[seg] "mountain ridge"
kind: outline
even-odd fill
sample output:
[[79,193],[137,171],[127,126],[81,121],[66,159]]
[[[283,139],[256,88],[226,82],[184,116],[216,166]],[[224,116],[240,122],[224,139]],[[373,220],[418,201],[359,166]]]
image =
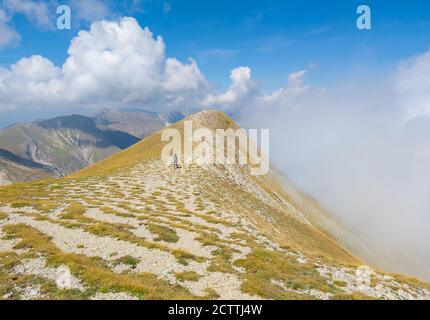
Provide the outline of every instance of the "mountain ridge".
[[[28,160],[41,165],[39,169],[45,173],[35,172],[33,179],[30,171],[20,174],[15,169],[13,182],[17,182],[38,179],[42,176],[49,175],[49,176],[68,175],[134,144],[147,135],[164,127],[170,121],[175,121],[181,118],[181,113],[175,112],[162,114],[140,111],[127,112],[118,110],[107,109],[92,116],[87,116],[75,114],[13,125],[0,130],[0,148],[9,151],[19,158]],[[0,170],[4,176],[13,175],[7,171],[11,168],[4,163],[0,165]],[[14,163],[15,168],[20,164]]]
[[[292,195],[278,180],[279,174],[273,171],[267,176],[251,176],[249,165],[187,164],[176,170],[160,161],[160,152],[164,145],[159,131],[130,147],[70,176],[48,181],[41,181],[0,188],[0,232],[6,236],[0,239],[0,249],[6,252],[0,255],[0,264],[8,266],[0,269],[0,295],[15,298],[139,299],[407,299],[430,299],[430,286],[417,280],[373,270],[347,251],[329,234],[311,220],[299,200],[309,201],[299,193]],[[192,120],[195,128],[209,126],[209,131],[218,128],[239,128],[230,118],[220,112],[205,111],[184,120]],[[68,279],[66,288],[57,278],[58,272]],[[182,132],[184,121],[169,126]],[[319,209],[315,204],[315,216]],[[30,287],[32,294],[24,289]]]
[[45,179],[59,174],[53,170],[49,167],[40,164],[20,157],[4,149],[0,149],[0,168],[4,168],[4,170],[0,170],[0,185],[4,185],[14,183],[19,181],[24,182],[32,181],[34,179]]

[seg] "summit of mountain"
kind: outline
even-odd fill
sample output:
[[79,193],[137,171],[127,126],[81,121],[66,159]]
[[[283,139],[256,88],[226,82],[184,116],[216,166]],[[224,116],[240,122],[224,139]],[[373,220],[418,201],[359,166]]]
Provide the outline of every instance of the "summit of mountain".
[[[179,170],[161,160],[161,151],[167,143],[161,139],[164,129],[149,136],[132,146],[70,176],[4,187],[0,188],[0,257],[0,294],[7,297],[28,298],[28,287],[34,289],[30,298],[129,299],[424,299],[430,299],[429,285],[418,280],[371,269],[345,249],[319,222],[333,220],[314,200],[295,189],[283,186],[281,174],[274,168],[265,176],[253,176],[249,165],[229,164],[181,164]],[[209,110],[193,115],[168,127],[182,132],[186,121],[192,121],[195,128],[205,127],[209,130],[239,128],[232,119],[220,112]]]

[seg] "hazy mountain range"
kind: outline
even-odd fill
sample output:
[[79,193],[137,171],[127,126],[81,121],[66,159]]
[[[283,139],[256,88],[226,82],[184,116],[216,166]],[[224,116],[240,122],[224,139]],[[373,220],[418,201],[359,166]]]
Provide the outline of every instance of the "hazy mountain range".
[[12,182],[18,182],[29,181],[50,176],[61,176],[68,175],[109,156],[134,144],[154,132],[185,117],[180,112],[162,113],[157,113],[146,111],[130,109],[126,110],[105,110],[92,116],[71,115],[25,123],[16,124],[0,130],[0,184],[6,184]]

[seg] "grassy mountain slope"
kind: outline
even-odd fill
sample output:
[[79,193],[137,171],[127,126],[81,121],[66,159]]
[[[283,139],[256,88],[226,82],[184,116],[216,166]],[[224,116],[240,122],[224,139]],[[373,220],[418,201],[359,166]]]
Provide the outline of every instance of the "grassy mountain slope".
[[[278,172],[271,172],[268,176],[256,177],[249,175],[249,166],[221,165],[189,165],[177,170],[163,164],[159,158],[163,145],[158,132],[127,149],[95,164],[69,177],[9,186],[0,188],[0,295],[9,299],[16,298],[169,299],[173,298],[242,299],[256,298],[271,299],[366,299],[371,298],[394,299],[430,298],[429,286],[417,280],[373,271],[345,250],[328,234],[314,222],[318,217],[318,206],[299,193],[291,193],[281,185]],[[190,117],[195,128],[202,126],[212,128],[237,128],[236,124],[224,114],[213,111],[205,111]],[[182,131],[182,121],[172,126]],[[311,214],[305,210],[311,207],[315,210]]]
[[0,132],[0,147],[10,151],[23,158],[55,168],[64,174],[69,174],[78,170],[89,164],[100,160],[120,150],[120,149],[107,139],[104,135],[95,125],[92,119],[83,116],[73,115],[32,123],[16,125],[5,129]]
[[35,179],[45,179],[56,174],[48,167],[20,157],[4,149],[0,149],[0,185],[3,185],[21,181],[25,182],[34,180]]
[[52,168],[65,175],[75,172],[84,167],[92,163],[96,162],[125,148],[140,140],[126,133],[109,130],[103,131],[97,127],[94,120],[88,117],[76,115],[62,117],[30,123],[20,124],[9,127],[0,131],[0,147],[14,153],[20,157]]

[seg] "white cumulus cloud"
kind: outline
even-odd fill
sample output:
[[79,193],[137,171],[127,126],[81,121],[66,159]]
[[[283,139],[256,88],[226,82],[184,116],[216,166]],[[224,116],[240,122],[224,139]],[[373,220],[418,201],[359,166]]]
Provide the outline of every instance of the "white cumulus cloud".
[[232,83],[226,92],[219,94],[209,94],[204,103],[204,105],[209,106],[217,106],[228,107],[233,105],[248,97],[252,93],[255,88],[255,84],[253,82],[251,78],[251,70],[249,67],[245,67],[241,66],[231,71],[230,78]]
[[7,108],[32,108],[74,105],[79,106],[143,106],[169,108],[179,108],[183,104],[197,101],[205,91],[207,84],[195,61],[191,59],[185,64],[174,58],[168,58],[165,54],[165,43],[161,37],[154,37],[148,28],[142,28],[134,18],[123,18],[119,21],[102,21],[93,23],[89,31],[80,31],[71,43],[65,63],[60,67],[43,57],[37,56],[22,59],[5,71],[0,79],[0,104]]
[[231,83],[229,87],[224,93],[216,94],[209,94],[203,103],[204,106],[218,107],[226,109],[240,109],[241,107],[252,108],[270,108],[297,97],[308,91],[308,85],[305,83],[304,78],[307,72],[306,70],[301,70],[297,72],[290,73],[288,76],[288,82],[286,86],[272,92],[262,93],[257,84],[252,78],[251,68],[242,66],[232,70],[230,75]]

